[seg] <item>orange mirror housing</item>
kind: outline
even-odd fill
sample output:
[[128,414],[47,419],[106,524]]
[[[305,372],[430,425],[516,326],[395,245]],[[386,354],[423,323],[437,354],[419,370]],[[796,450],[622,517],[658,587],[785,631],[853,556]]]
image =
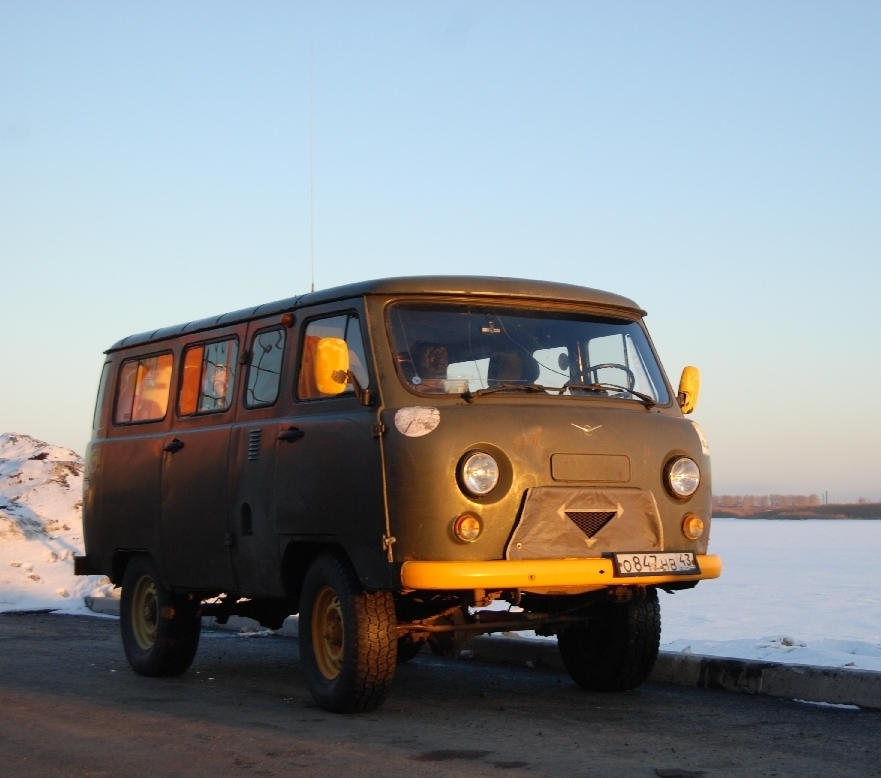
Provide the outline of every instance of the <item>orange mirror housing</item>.
[[348,346],[343,339],[331,337],[326,337],[319,340],[317,344],[314,360],[314,374],[316,386],[319,392],[326,395],[337,395],[343,393],[348,386],[349,358]]
[[695,410],[698,399],[700,387],[700,373],[697,367],[687,366],[683,369],[680,381],[677,399],[678,403],[683,414],[690,414]]

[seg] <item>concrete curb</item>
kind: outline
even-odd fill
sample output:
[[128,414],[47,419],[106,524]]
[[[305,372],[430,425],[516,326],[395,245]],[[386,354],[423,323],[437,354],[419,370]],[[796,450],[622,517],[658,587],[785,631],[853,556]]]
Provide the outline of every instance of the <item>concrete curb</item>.
[[[787,664],[661,651],[649,680],[653,682],[730,692],[827,703],[852,705],[872,709],[881,709],[881,672],[853,669]],[[473,639],[468,646],[474,660],[543,667],[565,672],[555,640],[548,640],[481,636]]]
[[[661,651],[649,681],[705,689],[836,704],[856,705],[862,708],[881,709],[881,672],[852,669],[776,663]],[[550,669],[559,672],[566,672],[555,640],[507,637],[479,636],[470,640],[459,654],[462,659]],[[226,629],[246,634],[264,631],[257,622],[247,618],[232,616],[225,625],[220,625],[211,617],[203,618],[203,627]],[[119,616],[119,599],[106,597],[86,597],[86,606],[95,612]],[[291,637],[298,636],[298,619],[291,616],[275,634]]]

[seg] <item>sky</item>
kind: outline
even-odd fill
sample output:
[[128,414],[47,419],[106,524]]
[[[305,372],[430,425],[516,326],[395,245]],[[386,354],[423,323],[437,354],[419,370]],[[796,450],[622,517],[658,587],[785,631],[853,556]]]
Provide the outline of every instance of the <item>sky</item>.
[[865,2],[364,2],[0,2],[0,285],[1,431],[19,431],[83,452],[104,350],[122,336],[303,293],[310,288],[310,124],[312,136],[315,288],[386,276],[452,273],[538,278],[599,288],[631,297],[649,312],[646,322],[674,387],[685,364],[701,368],[703,389],[695,415],[711,443],[715,493],[829,493],[829,500],[881,499],[881,426],[878,294],[881,283],[881,4]]

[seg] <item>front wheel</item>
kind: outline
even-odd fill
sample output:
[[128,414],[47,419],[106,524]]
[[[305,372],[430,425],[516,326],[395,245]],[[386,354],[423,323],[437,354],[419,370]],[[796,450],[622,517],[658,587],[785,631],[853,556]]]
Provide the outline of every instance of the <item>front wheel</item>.
[[336,554],[326,553],[316,558],[307,572],[303,585],[300,604],[300,651],[304,674],[311,694],[320,706],[332,712],[347,713],[370,711],[381,705],[394,677],[398,640],[394,602],[391,592],[364,592],[348,561]]
[[173,594],[162,586],[154,561],[149,556],[137,555],[128,562],[123,579],[120,607],[120,624],[124,649],[130,665],[138,674],[148,676],[173,676],[183,674],[190,666],[197,651],[201,628],[198,600],[193,600],[184,595]]
[[604,602],[595,606],[591,612],[589,621],[569,627],[557,636],[561,657],[569,675],[579,686],[592,691],[624,691],[636,688],[648,678],[657,658],[661,631],[660,607],[656,590],[649,587],[642,598],[638,593],[630,601],[623,603]]

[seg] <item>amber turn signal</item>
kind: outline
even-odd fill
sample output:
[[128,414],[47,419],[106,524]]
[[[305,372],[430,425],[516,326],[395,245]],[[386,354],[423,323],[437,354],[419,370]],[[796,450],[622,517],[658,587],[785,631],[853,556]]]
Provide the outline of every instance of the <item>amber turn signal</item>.
[[684,518],[682,524],[682,532],[684,536],[690,540],[697,540],[703,534],[704,528],[704,522],[698,517],[692,514],[687,514]]
[[482,530],[481,522],[478,517],[473,514],[467,513],[461,515],[454,521],[453,528],[453,532],[457,539],[463,542],[472,542],[478,538]]

